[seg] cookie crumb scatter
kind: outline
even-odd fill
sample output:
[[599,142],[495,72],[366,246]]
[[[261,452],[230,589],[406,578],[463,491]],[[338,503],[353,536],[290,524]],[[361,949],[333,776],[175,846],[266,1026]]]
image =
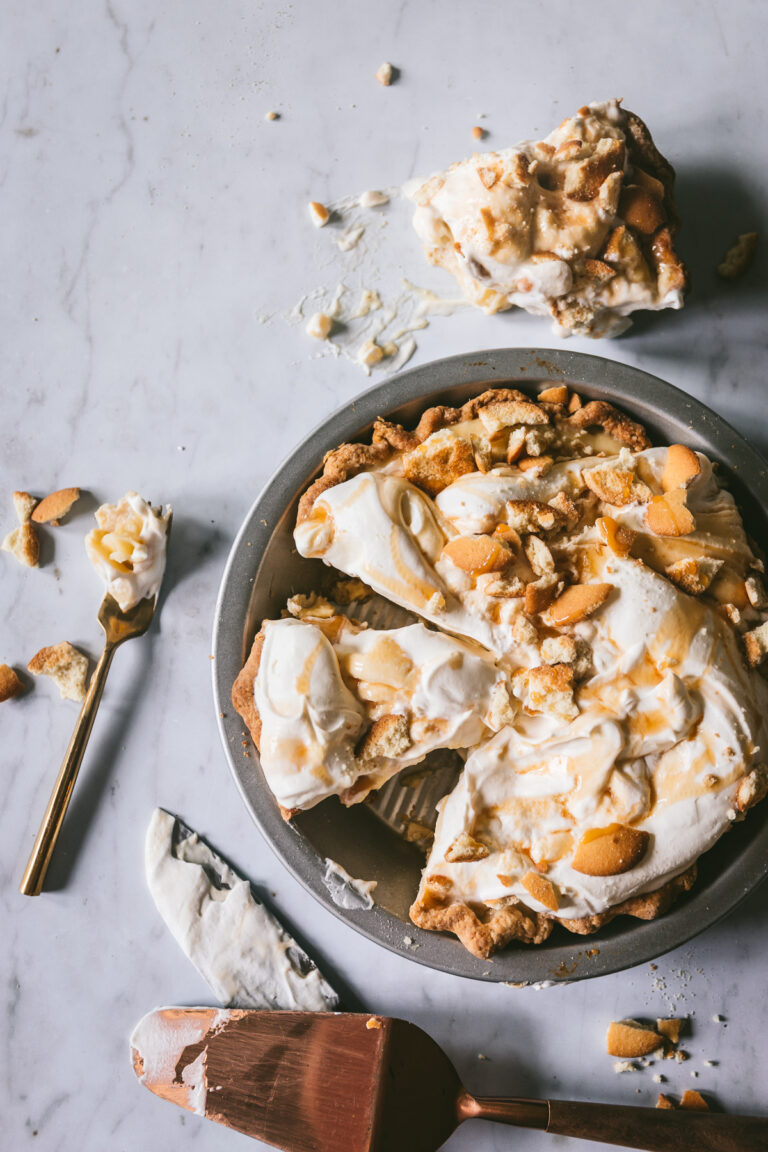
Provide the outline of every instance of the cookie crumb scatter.
[[725,1017],[720,1014],[716,1014],[712,1016],[712,1021],[715,1023],[725,1023]]
[[652,1078],[654,1083],[660,1084],[666,1082],[666,1077],[661,1074],[655,1074]]
[[472,129],[472,135],[475,140],[481,140],[485,138],[486,133],[484,129],[479,125],[475,125]]
[[619,1074],[637,1071],[638,1067],[633,1061],[616,1061],[613,1066],[615,1073]]
[[478,1053],[476,1058],[480,1061],[486,1061],[489,1059],[486,1055],[482,1053]]
[[270,121],[276,121],[281,118],[281,114],[274,110],[268,110],[265,115],[265,120]]
[[366,1022],[366,1029],[371,1030],[379,1030],[383,1027],[380,1019],[376,1017],[370,1017]]

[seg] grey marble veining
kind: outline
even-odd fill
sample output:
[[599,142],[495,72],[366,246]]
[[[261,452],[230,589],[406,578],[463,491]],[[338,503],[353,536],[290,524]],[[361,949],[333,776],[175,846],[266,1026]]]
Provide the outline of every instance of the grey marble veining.
[[[713,268],[736,233],[765,226],[768,77],[764,61],[768,14],[759,0],[638,5],[416,3],[261,4],[106,0],[66,6],[44,0],[7,10],[0,47],[0,193],[3,203],[0,400],[0,532],[13,526],[9,491],[80,484],[91,494],[68,524],[46,532],[43,568],[28,572],[0,553],[0,660],[23,666],[40,646],[67,638],[97,655],[99,587],[81,547],[92,509],[130,487],[175,506],[174,536],[165,603],[156,629],[117,655],[45,896],[27,901],[17,894],[18,880],[77,711],[46,681],[1,708],[0,851],[4,1025],[2,1033],[3,1147],[44,1152],[256,1148],[242,1137],[185,1115],[137,1086],[128,1060],[127,1039],[138,1017],[157,1004],[211,1002],[208,991],[165,929],[146,890],[142,870],[143,833],[155,804],[177,811],[265,889],[354,997],[371,1010],[409,1017],[440,1040],[475,1091],[653,1102],[653,1069],[619,1077],[603,1049],[604,1026],[614,1016],[692,1013],[689,1062],[661,1066],[669,1090],[709,1089],[730,1109],[766,1111],[765,891],[754,893],[728,920],[658,964],[593,982],[535,992],[461,981],[382,952],[322,910],[288,875],[256,832],[229,776],[218,738],[210,690],[210,634],[216,593],[231,539],[262,482],[314,423],[367,385],[359,368],[321,352],[287,316],[302,294],[361,273],[353,252],[347,265],[306,220],[306,203],[400,182],[469,153],[472,124],[483,123],[489,148],[547,131],[585,101],[619,95],[646,120],[678,169],[683,253],[693,269],[695,290],[685,312],[639,320],[628,335],[608,345],[574,339],[571,346],[642,366],[698,396],[767,450],[765,245],[744,282],[723,287]],[[548,325],[518,313],[490,318],[465,310],[419,333],[419,360],[482,347],[552,344]],[[452,292],[448,280],[429,268],[393,217],[376,242],[383,274]],[[538,1151],[565,1142],[478,1124],[453,1136],[450,1149]],[[385,57],[403,69],[399,83],[382,90],[373,74]]]

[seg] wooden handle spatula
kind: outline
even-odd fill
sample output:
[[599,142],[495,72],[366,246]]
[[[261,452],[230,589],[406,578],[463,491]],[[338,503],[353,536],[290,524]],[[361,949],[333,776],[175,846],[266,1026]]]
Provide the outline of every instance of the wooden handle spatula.
[[463,1120],[478,1118],[654,1152],[764,1152],[768,1146],[768,1119],[562,1101],[474,1098],[464,1089],[452,1064],[434,1041],[418,1027],[401,1020],[357,1014],[169,1008],[152,1011],[139,1022],[131,1039],[133,1067],[145,1086],[166,1100],[290,1152],[435,1152]]

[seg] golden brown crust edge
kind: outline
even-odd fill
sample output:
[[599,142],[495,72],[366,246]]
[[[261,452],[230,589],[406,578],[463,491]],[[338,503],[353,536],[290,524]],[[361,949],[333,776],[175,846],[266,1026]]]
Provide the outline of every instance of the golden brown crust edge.
[[265,637],[264,622],[254,639],[248,659],[234,682],[231,695],[232,704],[247,726],[257,750],[260,750],[262,723],[254,698],[254,687],[260,664]]
[[529,944],[539,944],[546,940],[555,924],[552,919],[530,911],[521,906],[512,905],[494,910],[487,921],[483,922],[467,904],[459,903],[427,909],[415,902],[408,911],[412,922],[425,930],[449,932],[455,934],[465,948],[478,958],[486,959],[513,940]]
[[630,915],[643,920],[651,920],[663,915],[679,897],[691,889],[697,878],[697,865],[695,861],[691,866],[678,876],[668,881],[655,891],[632,897],[621,903],[609,908],[604,912],[593,916],[567,920],[558,918],[558,923],[573,933],[583,935],[591,934],[609,923],[618,915]]
[[583,935],[592,934],[619,915],[630,915],[640,919],[649,920],[664,914],[679,896],[690,890],[696,880],[697,868],[695,862],[681,875],[670,880],[653,892],[631,898],[595,916],[566,920],[533,912],[521,905],[513,905],[493,910],[488,920],[484,923],[467,904],[459,903],[426,909],[416,901],[410,909],[411,921],[425,930],[452,932],[472,954],[485,960],[514,939],[526,944],[539,944],[546,940],[557,922],[573,933]]
[[[299,502],[297,520],[299,524],[308,518],[315,502],[325,491],[368,469],[384,464],[394,453],[413,450],[435,432],[454,424],[474,419],[481,408],[503,401],[514,401],[538,404],[538,400],[516,389],[500,387],[486,390],[460,407],[434,406],[423,412],[414,430],[410,432],[401,426],[379,417],[374,424],[370,444],[345,443],[327,453],[323,462],[323,472],[304,493]],[[606,401],[590,401],[567,418],[578,427],[601,426],[619,442],[636,451],[650,447],[651,443],[643,426]],[[539,404],[547,413],[553,409],[551,405]]]

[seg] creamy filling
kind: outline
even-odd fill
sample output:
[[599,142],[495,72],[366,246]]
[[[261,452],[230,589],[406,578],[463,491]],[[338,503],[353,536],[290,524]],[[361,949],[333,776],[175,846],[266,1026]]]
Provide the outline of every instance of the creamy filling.
[[[569,919],[597,914],[628,897],[650,891],[684,870],[732,824],[738,782],[767,756],[768,683],[745,664],[738,633],[762,618],[759,570],[733,499],[720,485],[706,456],[659,448],[631,452],[606,433],[580,429],[565,417],[516,427],[498,405],[474,419],[442,429],[409,453],[394,453],[384,466],[358,475],[323,492],[295,533],[298,550],[368,583],[378,594],[452,633],[472,639],[492,654],[506,708],[491,708],[477,731],[455,696],[450,746],[469,750],[465,768],[455,790],[440,803],[436,834],[419,895],[426,907],[453,902],[480,904],[520,900],[533,909]],[[360,704],[361,725],[398,709],[398,687],[384,692],[354,679],[366,646],[377,634],[343,628],[333,641],[340,683]],[[597,875],[574,868],[576,851],[616,826],[643,850],[628,866]],[[564,600],[593,597],[592,607],[570,616],[560,597]],[[392,774],[392,764],[365,777],[366,788]]]
[[[403,768],[417,764],[436,748],[464,748],[479,742],[499,726],[507,698],[502,674],[485,652],[416,624],[389,630],[358,628],[346,620],[331,640],[317,624],[305,620],[287,619],[265,623],[261,661],[254,686],[254,701],[261,720],[260,761],[267,781],[278,802],[286,809],[308,808],[331,795],[340,795],[347,802],[357,802]],[[375,746],[365,740],[381,730],[381,739]]]
[[144,599],[155,597],[159,591],[165,568],[168,529],[172,510],[167,506],[164,513],[154,509],[134,491],[129,491],[117,505],[104,504],[94,513],[98,526],[86,536],[85,544],[89,559],[104,583],[106,590],[117,602],[122,611],[128,611]]
[[[516,897],[535,910],[548,911],[521,881],[533,869],[552,883],[558,896],[557,915],[566,919],[594,915],[632,895],[650,891],[684,870],[728,828],[734,816],[734,787],[768,739],[768,684],[747,672],[734,633],[712,608],[695,602],[636,560],[608,559],[601,574],[617,591],[600,614],[580,627],[592,645],[595,672],[576,693],[581,714],[568,723],[550,717],[536,728],[516,720],[470,754],[456,789],[441,802],[434,844],[426,867],[422,893],[434,873],[449,879],[451,901],[490,902]],[[572,869],[573,850],[584,834],[619,823],[650,833],[649,849],[638,864],[622,874],[590,877]],[[490,849],[484,859],[453,863],[445,855],[463,832]]]
[[399,476],[364,472],[326,491],[315,503],[309,518],[296,526],[294,536],[298,550],[302,556],[321,557],[325,563],[368,583],[379,594],[448,631],[474,640],[498,655],[518,646],[522,664],[534,656],[520,645],[515,625],[520,616],[519,605],[511,602],[498,606],[497,620],[490,617],[486,598],[473,596],[471,589],[462,588],[462,581],[452,565],[440,559],[444,544],[458,533],[439,514],[439,508],[423,492]]

